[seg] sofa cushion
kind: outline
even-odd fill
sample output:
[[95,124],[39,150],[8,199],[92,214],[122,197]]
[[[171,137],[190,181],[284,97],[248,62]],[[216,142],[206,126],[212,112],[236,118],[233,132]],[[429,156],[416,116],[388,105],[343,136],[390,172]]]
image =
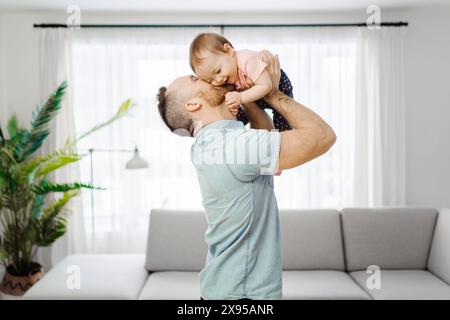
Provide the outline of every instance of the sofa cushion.
[[346,272],[336,271],[318,270],[316,271],[283,271],[283,300],[296,299],[336,299],[340,300],[347,299],[363,299],[365,300],[370,299],[369,295],[357,285],[351,277]]
[[207,246],[204,237],[207,227],[207,220],[203,211],[162,210],[153,209],[150,214],[149,231],[147,245],[146,268],[150,271],[199,271],[204,267],[207,251]]
[[443,280],[448,284],[450,284],[450,209],[441,209],[438,216],[432,242],[428,263],[428,269]]
[[369,265],[376,265],[383,269],[425,269],[437,213],[437,209],[419,208],[343,208],[342,213],[342,219],[347,271],[365,270]]
[[[30,288],[24,296],[25,299],[133,299],[137,299],[140,291],[148,275],[144,265],[144,254],[96,254],[94,255],[70,255],[65,258],[45,274],[43,278]],[[71,281],[71,276],[79,276],[80,286],[78,290],[76,286],[76,281]]]
[[[282,275],[283,283],[283,295],[282,299],[370,299],[369,295],[360,288],[349,275],[343,272],[337,271],[317,270],[319,271],[283,271]],[[145,300],[158,300],[162,299],[175,300],[199,300],[201,295],[198,272],[182,272],[171,271],[167,272],[155,272],[150,275],[145,284],[138,299]]]
[[427,271],[423,270],[385,270],[381,269],[380,274],[380,289],[368,288],[366,284],[368,278],[371,274],[366,273],[366,271],[357,271],[350,274],[374,299],[381,300],[427,300],[450,299],[450,286]]
[[139,300],[199,300],[201,295],[200,288],[199,272],[194,272],[165,271],[167,272],[155,272],[150,274],[139,296]]
[[280,211],[280,219],[282,227],[283,251],[283,269],[289,270],[321,269],[340,270],[344,271],[345,267],[342,240],[340,219],[339,212],[335,210],[319,209],[320,210],[284,210]]

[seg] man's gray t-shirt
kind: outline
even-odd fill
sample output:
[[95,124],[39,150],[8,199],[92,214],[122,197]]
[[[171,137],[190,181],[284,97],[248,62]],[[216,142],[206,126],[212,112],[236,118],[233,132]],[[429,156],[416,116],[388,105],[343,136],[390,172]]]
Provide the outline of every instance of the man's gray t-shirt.
[[279,154],[281,137],[279,132],[260,129],[246,129],[242,122],[233,120],[219,120],[200,129],[196,135],[196,140],[191,149],[191,160],[196,168],[208,225],[205,235],[208,251],[205,266],[200,273],[201,294],[206,299],[282,299],[282,254],[279,216],[276,198],[274,192],[273,175]]

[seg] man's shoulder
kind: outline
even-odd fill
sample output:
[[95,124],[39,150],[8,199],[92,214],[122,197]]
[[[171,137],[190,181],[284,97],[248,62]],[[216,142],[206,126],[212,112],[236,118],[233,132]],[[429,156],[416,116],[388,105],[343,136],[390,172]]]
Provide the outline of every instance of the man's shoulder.
[[245,156],[253,147],[257,152],[256,137],[262,130],[247,128],[239,121],[231,121],[227,123],[221,123],[216,126],[210,126],[199,131],[191,148],[191,158],[195,166],[203,164],[211,165],[220,164],[224,164],[223,160],[228,164],[234,164],[234,162],[229,163],[230,159],[237,157]]
[[248,142],[255,139],[259,141],[261,138],[265,138],[280,134],[280,132],[276,130],[258,129],[245,127],[242,122],[238,121],[234,121],[229,123],[231,125],[217,127],[213,127],[207,128],[201,132],[196,136],[194,144],[195,147],[199,146],[206,147],[208,146],[216,148],[223,145],[218,143],[221,141],[228,141],[230,140],[244,142]]

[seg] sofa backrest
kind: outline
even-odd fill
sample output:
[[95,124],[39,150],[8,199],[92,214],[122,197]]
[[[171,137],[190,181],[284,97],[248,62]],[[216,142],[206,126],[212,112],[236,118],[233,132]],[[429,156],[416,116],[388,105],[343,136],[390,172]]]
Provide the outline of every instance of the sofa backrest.
[[204,238],[204,234],[207,228],[207,222],[203,211],[165,210],[153,209],[150,214],[149,230],[148,235],[146,261],[146,269],[149,271],[200,271],[203,267],[206,259],[207,247]]
[[428,269],[432,272],[450,285],[450,209],[446,208],[447,209],[440,209],[437,219],[435,230],[433,237],[429,258],[428,263]]
[[312,209],[308,210],[285,210],[280,212],[280,217],[282,229],[283,249],[283,269],[290,270],[326,269],[335,270],[345,270],[341,228],[339,211],[330,209]]
[[[339,212],[335,210],[290,210],[286,211],[280,210],[280,217],[282,231],[283,253],[283,263],[284,269],[321,269],[344,270],[344,261],[341,230],[340,225]],[[146,261],[146,268],[150,271],[199,271],[204,267],[207,251],[207,247],[203,237],[208,226],[204,211],[159,210],[153,209],[150,216]]]
[[344,247],[348,271],[365,270],[371,265],[376,265],[382,269],[425,269],[430,247],[437,214],[437,210],[429,208],[396,207],[388,208],[343,208],[342,213],[342,222],[344,238]]

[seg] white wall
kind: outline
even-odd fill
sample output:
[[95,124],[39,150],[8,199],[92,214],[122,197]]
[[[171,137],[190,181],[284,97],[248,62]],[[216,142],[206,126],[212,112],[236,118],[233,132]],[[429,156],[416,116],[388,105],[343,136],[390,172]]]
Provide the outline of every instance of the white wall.
[[[407,164],[406,162],[407,204],[440,207],[450,207],[450,91],[447,87],[450,70],[450,5],[445,7],[419,8],[406,10],[382,11],[382,20],[387,21],[402,20],[410,22],[405,44],[406,141]],[[66,12],[5,12],[0,14],[0,123],[4,124],[6,120],[12,113],[16,113],[23,124],[28,124],[32,110],[39,100],[38,40],[38,31],[32,28],[32,23],[64,23],[66,19]],[[120,14],[82,13],[82,23],[243,23],[270,23],[345,22],[361,22],[366,20],[366,12],[341,12],[337,13],[305,14],[294,13],[279,15],[270,14],[258,15],[234,14],[230,15],[212,14],[193,15],[189,14]]]
[[406,130],[407,134],[406,148],[407,166],[406,170],[407,196],[409,204],[429,205],[439,207],[450,207],[450,64],[450,7],[443,7],[435,9],[412,10],[406,14],[406,18],[411,24],[409,28],[405,49]]

